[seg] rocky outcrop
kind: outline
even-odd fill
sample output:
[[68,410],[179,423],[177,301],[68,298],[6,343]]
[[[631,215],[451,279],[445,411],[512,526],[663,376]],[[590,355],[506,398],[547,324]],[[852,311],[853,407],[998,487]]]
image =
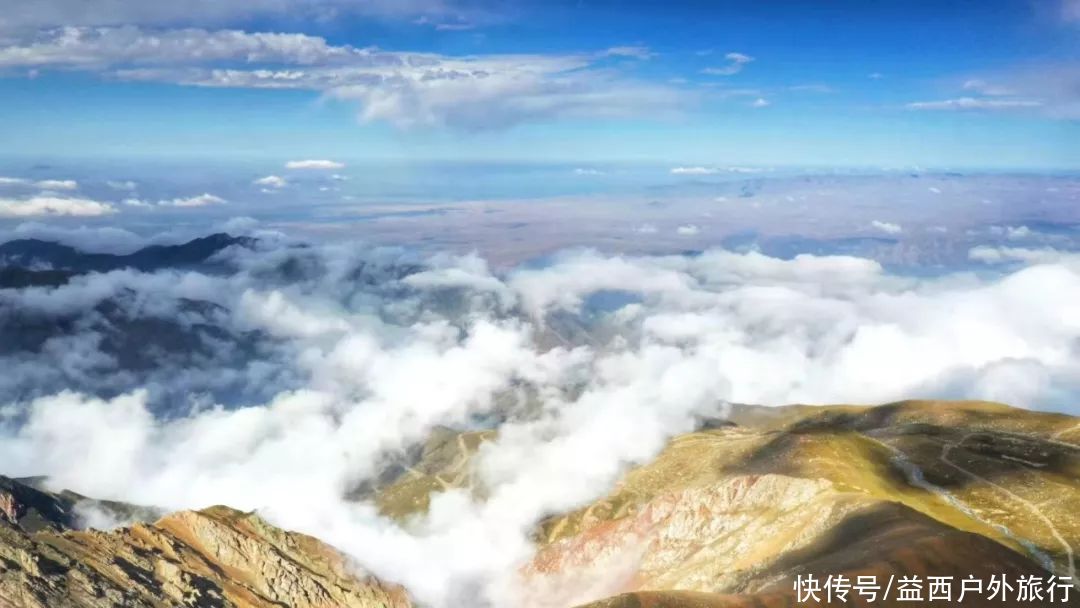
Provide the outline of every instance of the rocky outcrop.
[[246,514],[221,506],[200,511],[175,513],[150,524],[139,523],[112,531],[40,531],[31,533],[10,524],[0,528],[0,608],[173,608],[181,606],[201,607],[382,608],[407,608],[410,604],[405,590],[365,577],[335,550],[314,538],[277,529],[254,514]]

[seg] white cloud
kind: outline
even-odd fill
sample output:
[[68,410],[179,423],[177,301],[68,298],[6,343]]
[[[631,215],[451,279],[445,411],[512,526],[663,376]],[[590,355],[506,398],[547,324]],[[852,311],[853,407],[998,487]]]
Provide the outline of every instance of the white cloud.
[[345,165],[339,162],[328,160],[295,160],[286,163],[285,168],[292,170],[330,170],[343,169]]
[[149,31],[130,26],[111,28],[64,28],[39,34],[35,39],[0,47],[0,66],[91,70],[117,80],[164,82],[189,86],[316,90],[331,98],[358,102],[361,121],[386,121],[400,127],[447,126],[474,130],[499,128],[523,122],[560,118],[624,118],[630,116],[662,116],[679,110],[693,97],[689,92],[663,84],[636,80],[609,65],[600,65],[606,53],[448,56],[431,53],[394,52],[332,44],[317,36],[225,30],[178,29]]
[[75,190],[79,188],[78,183],[74,180],[43,180],[36,183],[37,187],[46,190]]
[[267,18],[330,20],[351,15],[392,19],[412,19],[419,15],[431,18],[451,17],[480,19],[485,15],[467,3],[460,3],[449,0],[335,0],[246,0],[242,1],[208,0],[188,0],[182,3],[150,2],[143,0],[111,0],[88,3],[84,0],[36,0],[28,3],[21,3],[18,10],[8,10],[0,24],[0,31],[59,26],[173,25],[182,24],[218,25]]
[[755,108],[762,108],[767,107],[771,105],[769,101],[763,98],[758,97],[755,101],[751,103],[751,106]]
[[476,24],[465,22],[442,22],[434,25],[434,29],[437,31],[468,31],[477,28]]
[[982,110],[989,111],[1001,111],[1037,108],[1044,106],[1043,101],[1028,99],[995,99],[962,97],[958,98],[936,101],[914,102],[906,104],[907,108],[915,110],[944,111]]
[[112,28],[88,28],[66,27],[39,33],[35,39],[21,45],[0,46],[0,67],[34,67],[105,68],[115,66],[161,65],[194,65],[221,62],[237,62],[251,64],[271,63],[303,66],[355,60],[363,61],[371,58],[371,52],[353,47],[329,45],[324,38],[304,34],[249,32],[234,30],[211,31],[193,28],[173,30],[147,31],[131,26]]
[[27,178],[9,177],[0,177],[0,186],[18,186],[22,187],[53,191],[62,190],[69,191],[78,189],[79,185],[77,181],[68,179],[50,179],[35,181]]
[[674,175],[710,175],[720,173],[720,169],[712,167],[694,166],[687,166],[683,167],[676,167],[671,169],[670,173]]
[[1015,91],[1009,88],[989,83],[981,79],[969,79],[963,83],[962,88],[967,91],[973,91],[981,95],[992,96],[1008,96],[1015,95]]
[[[993,98],[1004,102],[1028,104],[1015,109],[1030,108],[1049,118],[1055,119],[1074,120],[1080,117],[1080,67],[1075,62],[1055,63],[1043,62],[1003,71],[986,76],[991,92],[1010,93],[1011,96]],[[994,109],[1008,110],[1008,106],[998,106]]]
[[122,202],[127,206],[147,208],[152,207],[174,207],[189,208],[223,204],[228,201],[218,196],[207,193],[196,196],[162,200],[156,202],[152,202],[138,199],[127,199]]
[[656,225],[646,223],[639,226],[635,231],[641,234],[654,234],[658,232]]
[[719,67],[709,67],[702,70],[702,73],[709,75],[730,76],[739,73],[748,64],[754,61],[753,57],[737,52],[729,52],[724,56],[728,61],[727,65]]
[[888,234],[899,234],[903,232],[903,229],[901,225],[894,223],[877,220],[873,220],[871,223],[872,227]]
[[647,46],[624,46],[612,47],[604,51],[603,55],[615,57],[626,57],[642,60],[646,60],[656,56]]
[[132,192],[136,190],[139,184],[133,181],[108,181],[107,184],[111,189],[122,191]]
[[828,85],[820,83],[812,83],[810,84],[794,85],[787,88],[790,90],[796,92],[802,92],[826,94],[834,92],[833,88]]
[[113,213],[117,210],[110,204],[83,198],[69,198],[59,197],[47,194],[42,194],[26,199],[20,199],[0,198],[0,217],[64,216],[99,216]]
[[253,184],[273,189],[278,189],[286,187],[289,183],[286,179],[276,175],[270,175],[254,180]]
[[591,168],[576,168],[572,171],[575,175],[584,176],[595,176],[602,175],[605,173],[597,169]]
[[696,225],[680,225],[676,230],[677,234],[681,236],[694,236],[700,234],[700,228]]
[[1026,264],[1049,264],[1070,261],[1080,260],[1080,255],[1049,248],[1032,249],[1028,248],[979,246],[968,251],[970,260],[991,264],[1013,263],[1018,262]]
[[670,169],[670,173],[674,175],[713,175],[722,173],[751,174],[766,172],[773,170],[768,168],[739,166],[719,167],[695,166],[681,166]]
[[1025,225],[1018,226],[989,226],[988,231],[991,235],[998,236],[1003,236],[1011,240],[1022,240],[1033,236],[1037,233]]
[[169,201],[158,202],[160,203],[177,207],[199,207],[211,205],[223,204],[227,202],[222,198],[205,192],[204,194],[187,198],[180,198]]

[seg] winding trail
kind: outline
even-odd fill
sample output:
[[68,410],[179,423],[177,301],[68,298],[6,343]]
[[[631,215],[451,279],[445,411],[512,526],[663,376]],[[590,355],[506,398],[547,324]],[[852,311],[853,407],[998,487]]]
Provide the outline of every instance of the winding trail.
[[939,460],[959,471],[963,474],[996,490],[1007,496],[1012,500],[1022,505],[1043,522],[1050,531],[1052,536],[1062,545],[1068,558],[1068,575],[1076,582],[1076,569],[1074,549],[1061,534],[1051,520],[1034,504],[1006,488],[962,467],[953,461],[949,457],[953,449],[960,447],[972,436],[987,433],[975,432],[966,434],[957,441],[943,444]]
[[[1080,432],[1080,422],[1075,425],[1061,430],[1051,435],[1051,440],[1057,440],[1063,438],[1067,434],[1074,432]],[[1070,445],[1073,447],[1080,448],[1080,445],[1068,443],[1064,445]],[[1060,444],[1063,442],[1057,441],[1052,441],[1056,444]]]

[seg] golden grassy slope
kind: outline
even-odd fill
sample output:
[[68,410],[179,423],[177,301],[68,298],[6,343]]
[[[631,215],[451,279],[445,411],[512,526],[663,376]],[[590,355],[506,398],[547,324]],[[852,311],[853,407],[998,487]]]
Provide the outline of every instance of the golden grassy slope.
[[[1026,411],[995,403],[910,401],[876,407],[850,406],[735,407],[730,418],[737,426],[710,424],[710,429],[675,437],[654,461],[629,471],[607,497],[578,510],[543,521],[536,533],[542,552],[529,572],[543,575],[587,567],[599,555],[633,539],[638,545],[637,570],[627,576],[622,589],[762,593],[813,562],[839,569],[851,544],[883,535],[892,543],[880,548],[894,558],[920,546],[938,551],[957,573],[989,560],[1017,572],[1046,568],[1062,576],[1075,573],[1075,548],[1080,546],[1080,434],[1075,417]],[[410,487],[412,504],[424,509],[427,499],[417,499],[418,489],[472,484],[467,461],[478,442],[492,437],[473,435],[452,459],[422,462],[413,473],[384,490],[382,496],[397,497]],[[756,502],[720,499],[735,488],[752,486],[767,478],[770,489]],[[653,514],[687,503],[708,515],[697,520],[683,512],[677,525]],[[383,500],[385,511],[401,518],[411,512],[405,500]],[[916,559],[904,563],[916,573],[944,564]],[[876,519],[865,514],[897,508],[897,517]],[[808,496],[802,496],[805,481],[823,484]],[[823,540],[840,531],[845,542],[829,544]],[[892,529],[909,531],[911,539],[888,535]],[[867,532],[850,531],[851,522],[860,522]]]

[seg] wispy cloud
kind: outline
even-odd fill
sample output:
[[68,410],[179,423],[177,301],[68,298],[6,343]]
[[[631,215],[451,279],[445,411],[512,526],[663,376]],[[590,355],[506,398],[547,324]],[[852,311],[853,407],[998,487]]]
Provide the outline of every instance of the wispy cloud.
[[643,60],[649,59],[657,55],[649,49],[649,47],[641,45],[635,46],[622,46],[612,47],[606,50],[603,54],[607,56],[616,57],[625,57]]
[[1014,95],[1015,91],[1007,87],[990,83],[981,79],[969,79],[963,83],[962,88],[967,91],[971,91],[981,95],[990,96],[1007,96]]
[[1080,23],[1080,0],[1062,0],[1061,11],[1062,19],[1068,23]]
[[[619,118],[669,115],[686,105],[692,94],[668,84],[630,78],[619,69],[598,65],[611,56],[645,58],[652,53],[644,47],[617,47],[596,53],[449,56],[430,53],[393,52],[328,43],[324,38],[309,35],[197,29],[151,30],[125,26],[97,28],[73,27],[40,32],[31,39],[0,46],[0,68],[87,70],[115,80],[158,82],[205,87],[312,90],[331,98],[357,102],[362,122],[385,121],[400,127],[445,126],[476,130],[500,128],[524,122],[569,118]],[[750,58],[732,53],[733,65],[741,65]]]
[[709,75],[730,76],[741,72],[746,65],[754,61],[754,58],[745,54],[737,52],[730,52],[725,55],[728,64],[724,66],[703,68],[702,73]]
[[1027,99],[999,99],[964,97],[950,99],[907,103],[906,107],[915,110],[948,111],[978,110],[989,111],[1004,111],[1037,108],[1044,106],[1042,101]]
[[940,100],[920,101],[907,104],[907,108],[917,110],[1005,112],[1012,111],[1028,111],[1050,119],[1069,120],[1080,119],[1080,67],[1074,64],[1045,63],[1026,65],[967,77],[957,83],[957,96]]
[[834,92],[834,89],[828,85],[820,83],[812,83],[806,84],[795,85],[788,87],[788,90],[795,92],[818,93],[825,94]]
[[19,3],[18,10],[6,10],[0,25],[0,31],[59,26],[111,26],[121,24],[164,26],[178,24],[221,25],[263,18],[278,18],[328,20],[351,16],[403,20],[425,17],[432,20],[467,19],[474,21],[488,19],[488,14],[474,3],[451,0],[321,0],[187,0],[183,2],[149,2],[145,0],[113,0],[93,2],[82,0],[35,0]]

